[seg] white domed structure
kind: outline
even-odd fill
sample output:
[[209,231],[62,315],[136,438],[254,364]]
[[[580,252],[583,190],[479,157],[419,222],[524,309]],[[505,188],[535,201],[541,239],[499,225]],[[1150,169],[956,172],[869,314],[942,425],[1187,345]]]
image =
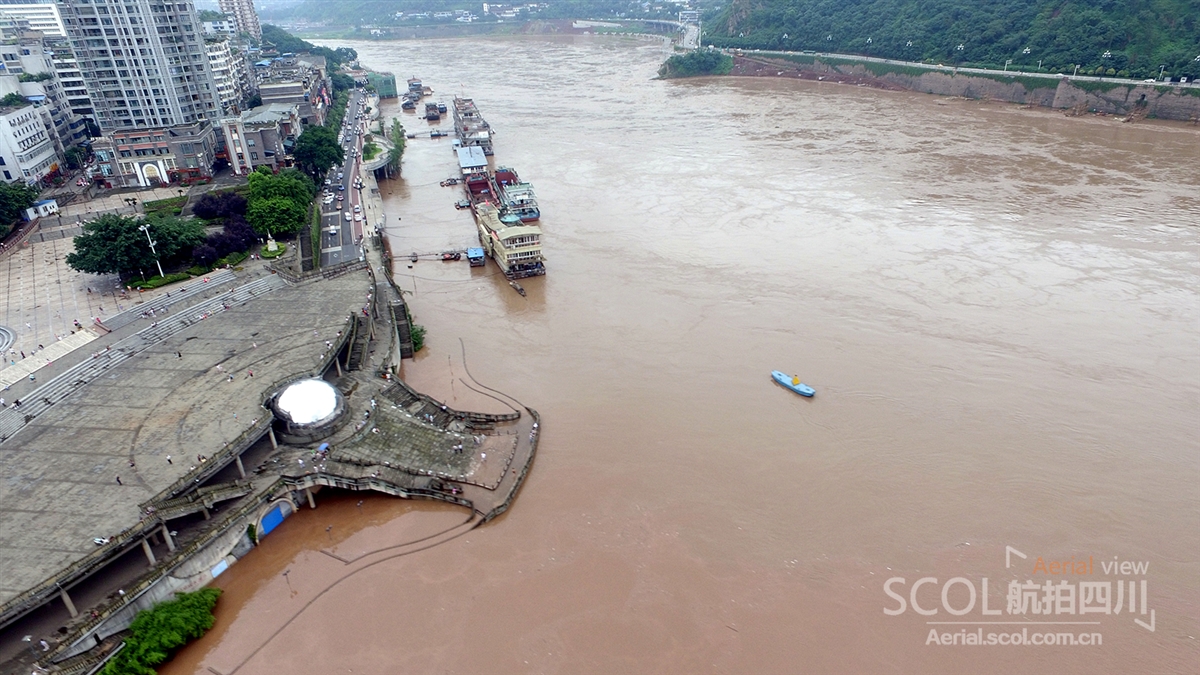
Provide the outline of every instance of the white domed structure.
[[343,395],[332,385],[322,379],[305,379],[287,384],[272,398],[271,406],[277,418],[284,423],[283,438],[288,443],[306,443],[331,435],[344,420],[347,407]]

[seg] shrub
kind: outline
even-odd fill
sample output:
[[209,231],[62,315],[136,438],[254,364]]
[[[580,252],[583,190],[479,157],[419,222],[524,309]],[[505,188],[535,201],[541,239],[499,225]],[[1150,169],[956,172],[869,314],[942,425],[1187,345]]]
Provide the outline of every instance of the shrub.
[[275,251],[267,251],[267,245],[263,245],[260,254],[263,259],[271,259],[281,257],[286,251],[286,245],[280,242],[276,242],[277,248]]
[[414,353],[419,351],[423,348],[426,332],[425,326],[413,324],[410,334],[412,340]]
[[190,275],[184,271],[179,273],[172,273],[165,276],[156,276],[144,281],[131,281],[128,285],[134,288],[150,289],[157,288],[173,283],[190,279]]
[[182,208],[187,200],[187,195],[159,200],[143,202],[143,207],[147,216],[169,213],[174,215],[178,215],[182,212]]
[[235,266],[239,264],[247,258],[249,254],[245,251],[232,253],[216,261],[216,267],[222,267],[226,265]]
[[192,593],[179,593],[174,600],[161,603],[148,610],[140,611],[130,626],[131,635],[125,640],[125,647],[101,670],[101,675],[142,675],[153,674],[153,668],[168,660],[175,651],[203,635],[214,625],[212,610],[222,592],[217,588],[205,588]]
[[214,246],[206,242],[194,248],[192,252],[192,257],[197,266],[188,269],[189,274],[197,275],[202,275],[211,269],[211,266],[221,255]]
[[245,198],[235,192],[226,192],[214,193],[210,192],[202,196],[193,207],[193,213],[199,218],[206,220],[212,220],[218,218],[225,218],[235,215],[245,215],[247,207],[247,202]]

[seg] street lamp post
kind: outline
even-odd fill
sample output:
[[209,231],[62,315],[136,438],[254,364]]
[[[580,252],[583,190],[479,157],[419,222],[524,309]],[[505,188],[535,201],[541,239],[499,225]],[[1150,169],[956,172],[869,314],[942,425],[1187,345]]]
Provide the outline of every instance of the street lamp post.
[[1165,69],[1165,64],[1160,66],[1160,73],[1158,78],[1160,81],[1162,80],[1163,72]]
[[1004,72],[1006,72],[1007,71],[1007,67],[1012,63],[1012,59],[1007,59],[1004,66]]
[[146,234],[147,238],[156,262],[160,277],[165,277],[164,273],[158,258],[155,247],[156,242],[152,241],[149,231],[149,227],[146,225],[142,225],[137,228]]

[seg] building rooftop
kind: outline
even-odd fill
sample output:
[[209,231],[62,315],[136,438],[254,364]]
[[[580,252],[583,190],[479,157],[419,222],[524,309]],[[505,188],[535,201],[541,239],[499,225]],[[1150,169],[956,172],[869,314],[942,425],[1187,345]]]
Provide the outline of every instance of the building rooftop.
[[476,146],[460,147],[456,149],[459,163],[461,169],[469,169],[483,167],[487,167],[487,159],[486,155],[482,149]]
[[298,114],[298,105],[294,103],[270,103],[252,109],[242,113],[241,117],[243,124],[272,124]]

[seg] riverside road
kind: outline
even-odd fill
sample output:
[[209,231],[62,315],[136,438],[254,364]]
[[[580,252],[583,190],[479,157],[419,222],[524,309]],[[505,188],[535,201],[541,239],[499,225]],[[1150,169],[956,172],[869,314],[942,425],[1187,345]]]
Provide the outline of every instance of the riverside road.
[[[349,106],[340,134],[345,161],[342,167],[335,167],[330,170],[331,177],[325,193],[334,197],[333,201],[326,203],[322,200],[320,265],[325,267],[355,260],[361,257],[362,226],[363,220],[361,191],[357,188],[363,136],[366,132],[367,121],[356,117],[365,107],[365,95],[360,89],[354,89],[351,94]],[[344,214],[356,215],[354,211],[356,205],[360,210],[359,219],[347,221]],[[342,175],[341,180],[337,179],[339,169]]]

